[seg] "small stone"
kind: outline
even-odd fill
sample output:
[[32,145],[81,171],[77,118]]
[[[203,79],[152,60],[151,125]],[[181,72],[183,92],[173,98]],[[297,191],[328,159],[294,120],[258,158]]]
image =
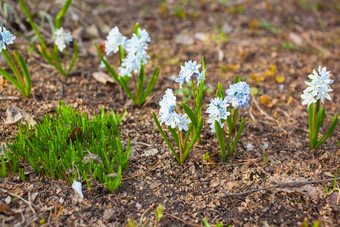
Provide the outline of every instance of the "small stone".
[[175,39],[176,41],[176,43],[183,45],[190,45],[194,43],[194,38],[191,36],[183,34],[178,34],[180,35],[177,35]]
[[103,72],[94,72],[92,75],[94,79],[101,83],[106,84],[107,82],[111,83],[115,83],[115,81],[113,77]]
[[293,33],[293,32],[289,34],[289,39],[296,45],[301,45],[303,41],[301,37],[295,33]]

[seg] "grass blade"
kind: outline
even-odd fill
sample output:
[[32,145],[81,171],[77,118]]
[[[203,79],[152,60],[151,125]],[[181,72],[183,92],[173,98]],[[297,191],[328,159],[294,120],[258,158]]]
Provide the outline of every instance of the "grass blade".
[[226,160],[226,151],[224,135],[223,130],[225,130],[221,128],[219,123],[217,122],[219,121],[215,121],[215,130],[217,137],[221,153],[221,157],[223,162],[227,161]]
[[188,114],[188,115],[190,119],[193,123],[196,129],[197,127],[197,122],[196,115],[194,113],[186,104],[181,102],[180,104],[184,110],[185,113]]
[[236,136],[230,149],[228,152],[228,156],[231,156],[239,140],[239,139],[244,127],[244,117],[242,117],[241,120],[240,128],[239,129]]
[[331,134],[334,130],[337,124],[338,119],[338,115],[336,113],[335,116],[334,116],[331,124],[329,128],[322,138],[319,140],[315,147],[316,149],[320,147]]
[[70,64],[66,73],[66,76],[68,76],[77,58],[78,54],[78,46],[76,41],[73,42],[74,48],[74,53]]

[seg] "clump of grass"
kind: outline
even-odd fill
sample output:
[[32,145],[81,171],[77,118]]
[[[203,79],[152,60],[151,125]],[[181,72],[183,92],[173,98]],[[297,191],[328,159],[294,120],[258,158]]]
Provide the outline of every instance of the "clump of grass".
[[[35,172],[50,178],[58,178],[67,180],[70,185],[73,180],[82,179],[86,181],[87,186],[92,187],[88,178],[97,179],[104,184],[111,193],[121,184],[122,170],[127,169],[129,156],[131,150],[130,145],[130,138],[127,144],[127,148],[124,150],[121,139],[119,126],[126,114],[125,110],[123,114],[115,114],[111,108],[111,114],[106,114],[103,108],[100,114],[96,115],[91,119],[84,113],[81,114],[71,106],[67,106],[61,101],[56,111],[59,113],[51,118],[47,115],[37,124],[33,127],[29,127],[28,124],[19,126],[19,131],[15,140],[10,139],[11,142],[4,146],[5,160],[1,157],[2,168],[1,175],[3,177],[7,176],[6,167],[8,164],[10,171],[22,173],[22,164],[27,161],[32,167]],[[20,178],[24,181],[24,176]]]

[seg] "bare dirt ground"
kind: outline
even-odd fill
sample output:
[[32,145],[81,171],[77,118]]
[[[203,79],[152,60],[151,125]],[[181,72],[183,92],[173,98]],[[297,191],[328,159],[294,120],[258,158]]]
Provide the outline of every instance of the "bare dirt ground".
[[[310,225],[319,219],[321,226],[340,226],[339,190],[326,193],[325,187],[333,188],[333,181],[265,189],[243,195],[236,194],[251,190],[289,182],[306,181],[334,178],[335,170],[340,166],[340,148],[334,138],[340,139],[339,124],[329,139],[317,150],[310,150],[308,136],[308,115],[306,106],[302,106],[300,96],[305,88],[308,74],[321,65],[332,71],[332,100],[325,103],[326,115],[325,126],[329,125],[333,115],[340,112],[340,16],[340,6],[338,1],[266,0],[220,1],[144,1],[74,0],[63,24],[65,29],[71,31],[81,50],[74,69],[69,77],[64,77],[46,63],[36,50],[27,53],[28,41],[21,34],[31,38],[33,34],[18,4],[5,0],[19,11],[18,17],[11,16],[2,24],[17,35],[16,48],[21,50],[27,60],[32,77],[33,95],[30,99],[23,98],[13,85],[6,83],[0,89],[0,97],[17,96],[16,100],[0,100],[0,143],[9,142],[9,137],[15,138],[18,128],[15,124],[4,124],[7,108],[12,105],[20,107],[39,121],[47,114],[53,114],[59,99],[87,113],[99,113],[101,108],[122,112],[125,108],[129,112],[121,127],[125,138],[131,137],[133,147],[128,170],[124,173],[122,185],[111,195],[104,186],[93,180],[91,189],[83,184],[84,200],[79,199],[72,188],[65,181],[48,178],[26,171],[26,182],[22,182],[16,172],[0,180],[0,223],[5,226],[38,226],[45,221],[44,225],[61,226],[125,226],[128,218],[152,222],[154,218],[154,210],[159,204],[163,205],[165,214],[159,226],[203,226],[202,217],[214,224],[218,221],[234,226],[299,226],[305,219]],[[185,163],[180,166],[176,161],[161,137],[151,116],[152,111],[158,112],[158,103],[166,88],[178,89],[178,84],[172,80],[180,70],[180,65],[191,59],[200,62],[203,55],[206,60],[207,73],[206,86],[215,90],[204,95],[204,112],[220,81],[225,89],[233,83],[236,75],[259,91],[250,100],[251,107],[240,114],[246,118],[246,125],[234,156],[225,163],[221,162],[216,136],[210,133],[208,124],[204,126],[201,144],[195,146]],[[152,40],[148,52],[151,58],[146,70],[150,74],[156,66],[161,66],[161,72],[154,90],[143,107],[134,106],[126,95],[120,93],[119,85],[114,83],[101,84],[93,78],[93,73],[105,70],[99,68],[100,61],[92,42],[104,43],[106,36],[112,27],[117,26],[124,35],[130,36],[136,21],[149,32]],[[60,8],[59,4],[49,8],[49,4],[34,0],[29,4],[31,10],[44,11],[54,16]],[[265,152],[268,162],[265,166],[259,146],[264,143],[270,145]],[[43,35],[52,42],[46,20],[43,24]],[[144,156],[145,150],[157,149],[158,153],[151,156]],[[203,156],[208,151],[211,160],[203,160]],[[6,68],[6,62],[2,58],[0,66]],[[253,149],[247,150],[247,143],[253,144]],[[178,94],[179,99],[184,99],[183,94]],[[320,130],[325,133],[326,127]],[[3,204],[8,204],[7,210]]]

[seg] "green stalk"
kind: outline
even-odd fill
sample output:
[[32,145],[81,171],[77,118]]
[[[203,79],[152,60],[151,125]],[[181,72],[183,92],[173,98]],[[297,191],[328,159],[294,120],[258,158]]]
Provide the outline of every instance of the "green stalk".
[[17,73],[19,76],[18,80],[19,79],[20,79],[22,86],[25,92],[26,95],[26,85],[24,79],[20,70],[19,69],[19,65],[18,67],[17,63],[12,56],[7,48],[4,50],[8,53],[7,54],[9,57],[14,66],[16,71],[17,71]]
[[31,26],[38,38],[41,45],[44,49],[47,49],[47,46],[42,37],[39,31],[35,25],[35,24],[32,17],[29,12],[27,5],[26,5],[24,0],[19,0],[19,4],[20,2],[21,7],[25,14],[28,19],[29,22]]

